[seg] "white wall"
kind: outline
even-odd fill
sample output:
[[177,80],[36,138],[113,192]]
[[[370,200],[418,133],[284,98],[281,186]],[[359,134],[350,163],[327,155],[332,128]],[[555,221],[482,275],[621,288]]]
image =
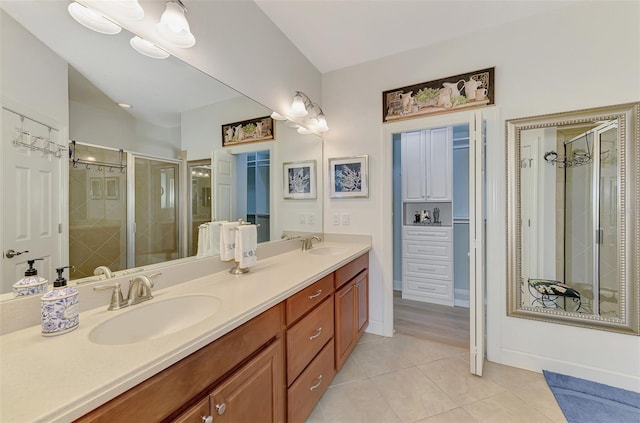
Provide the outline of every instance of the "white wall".
[[[370,331],[380,334],[388,316],[382,306],[383,290],[390,289],[392,280],[383,280],[383,263],[392,261],[382,255],[391,250],[383,245],[383,210],[392,206],[382,202],[383,164],[392,159],[384,155],[382,115],[382,91],[494,66],[496,70],[496,101],[502,119],[506,119],[636,101],[640,100],[640,4],[636,2],[582,2],[557,11],[553,14],[535,17],[454,40],[340,70],[323,75],[323,109],[331,121],[331,131],[325,136],[325,165],[328,157],[369,154],[370,172],[370,195],[368,199],[332,200],[325,194],[325,229],[334,232],[371,234],[373,245],[370,263]],[[488,140],[487,153],[488,224],[498,229],[488,233],[488,311],[488,359],[535,370],[546,368],[640,391],[640,337],[624,335],[506,317],[505,246],[504,129],[500,137]],[[332,226],[331,215],[340,212],[350,212],[351,226]]]

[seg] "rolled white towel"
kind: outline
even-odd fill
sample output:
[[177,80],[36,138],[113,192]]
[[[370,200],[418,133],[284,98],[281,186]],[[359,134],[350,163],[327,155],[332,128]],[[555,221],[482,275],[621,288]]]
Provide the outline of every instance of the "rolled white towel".
[[220,240],[221,224],[227,221],[215,221],[208,224],[210,243],[209,244],[209,255],[218,255],[220,251]]
[[209,241],[209,233],[207,224],[201,224],[198,228],[198,238],[197,253],[197,257],[203,257],[207,255],[207,245]]
[[221,224],[220,233],[220,257],[221,261],[227,261],[235,259],[235,239],[236,233],[235,229],[240,224],[237,222],[226,222]]
[[257,229],[256,225],[242,225],[237,227],[235,242],[235,260],[239,263],[238,268],[246,268],[255,265],[257,262],[257,257],[256,253],[257,247]]

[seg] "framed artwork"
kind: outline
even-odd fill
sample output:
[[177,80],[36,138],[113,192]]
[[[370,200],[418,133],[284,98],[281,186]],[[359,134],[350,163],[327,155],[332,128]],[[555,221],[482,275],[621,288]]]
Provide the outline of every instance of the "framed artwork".
[[104,198],[107,199],[119,199],[119,177],[105,177]]
[[308,160],[310,161],[287,162],[283,163],[284,185],[284,199],[313,199],[317,198],[316,189],[316,160]]
[[225,147],[247,143],[262,141],[273,140],[275,135],[275,128],[273,119],[269,116],[226,124],[222,125],[222,146]]
[[368,197],[368,155],[361,156],[338,158],[329,158],[330,192],[330,198],[341,198]]
[[91,199],[98,200],[103,198],[103,178],[99,177],[95,177],[97,178],[90,178],[89,194]]
[[382,92],[383,100],[383,122],[408,119],[456,111],[464,109],[481,107],[494,104],[495,100],[494,87],[495,67],[476,71],[386,91]]

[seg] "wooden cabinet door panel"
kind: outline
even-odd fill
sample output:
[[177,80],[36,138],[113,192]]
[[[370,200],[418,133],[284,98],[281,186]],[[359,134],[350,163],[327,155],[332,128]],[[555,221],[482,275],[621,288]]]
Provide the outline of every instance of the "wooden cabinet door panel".
[[335,374],[334,365],[334,343],[332,339],[325,346],[288,390],[288,423],[293,423],[304,422],[314,407],[328,387]]
[[287,385],[290,385],[303,370],[313,358],[333,336],[334,332],[334,305],[330,298],[328,299],[287,331]]
[[356,291],[354,281],[351,281],[338,291],[335,296],[335,342],[336,364],[336,370],[340,369],[347,358],[355,341],[356,330],[357,331],[355,318],[356,306]]
[[242,368],[236,372],[211,393],[210,397],[211,411],[214,416],[214,422],[218,423],[267,422],[279,422],[284,421],[284,385],[282,375],[282,342],[278,340],[261,353]]
[[369,320],[368,317],[369,312],[368,309],[368,298],[369,294],[368,285],[368,271],[366,271],[356,278],[355,284],[357,291],[357,330],[358,334],[357,338],[359,338],[366,328]]
[[343,285],[348,282],[359,273],[364,270],[368,268],[369,260],[369,253],[366,253],[361,256],[346,264],[340,268],[335,271],[335,288],[338,289]]
[[209,423],[206,419],[213,421],[213,417],[211,415],[209,403],[209,397],[206,397],[183,413],[179,417],[172,421],[172,423]]

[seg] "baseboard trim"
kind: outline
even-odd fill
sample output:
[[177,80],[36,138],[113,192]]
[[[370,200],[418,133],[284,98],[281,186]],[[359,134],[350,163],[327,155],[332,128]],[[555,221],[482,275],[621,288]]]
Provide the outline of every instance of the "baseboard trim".
[[383,326],[384,326],[382,322],[378,321],[372,321],[370,320],[367,328],[365,332],[368,333],[381,336],[388,336],[384,334]]
[[640,386],[640,377],[621,373],[605,369],[582,365],[577,363],[567,361],[505,348],[501,348],[501,364],[537,372],[541,372],[543,369],[609,385],[620,388],[637,392]]
[[402,280],[394,280],[393,283],[393,290],[397,291],[401,291],[402,289]]

